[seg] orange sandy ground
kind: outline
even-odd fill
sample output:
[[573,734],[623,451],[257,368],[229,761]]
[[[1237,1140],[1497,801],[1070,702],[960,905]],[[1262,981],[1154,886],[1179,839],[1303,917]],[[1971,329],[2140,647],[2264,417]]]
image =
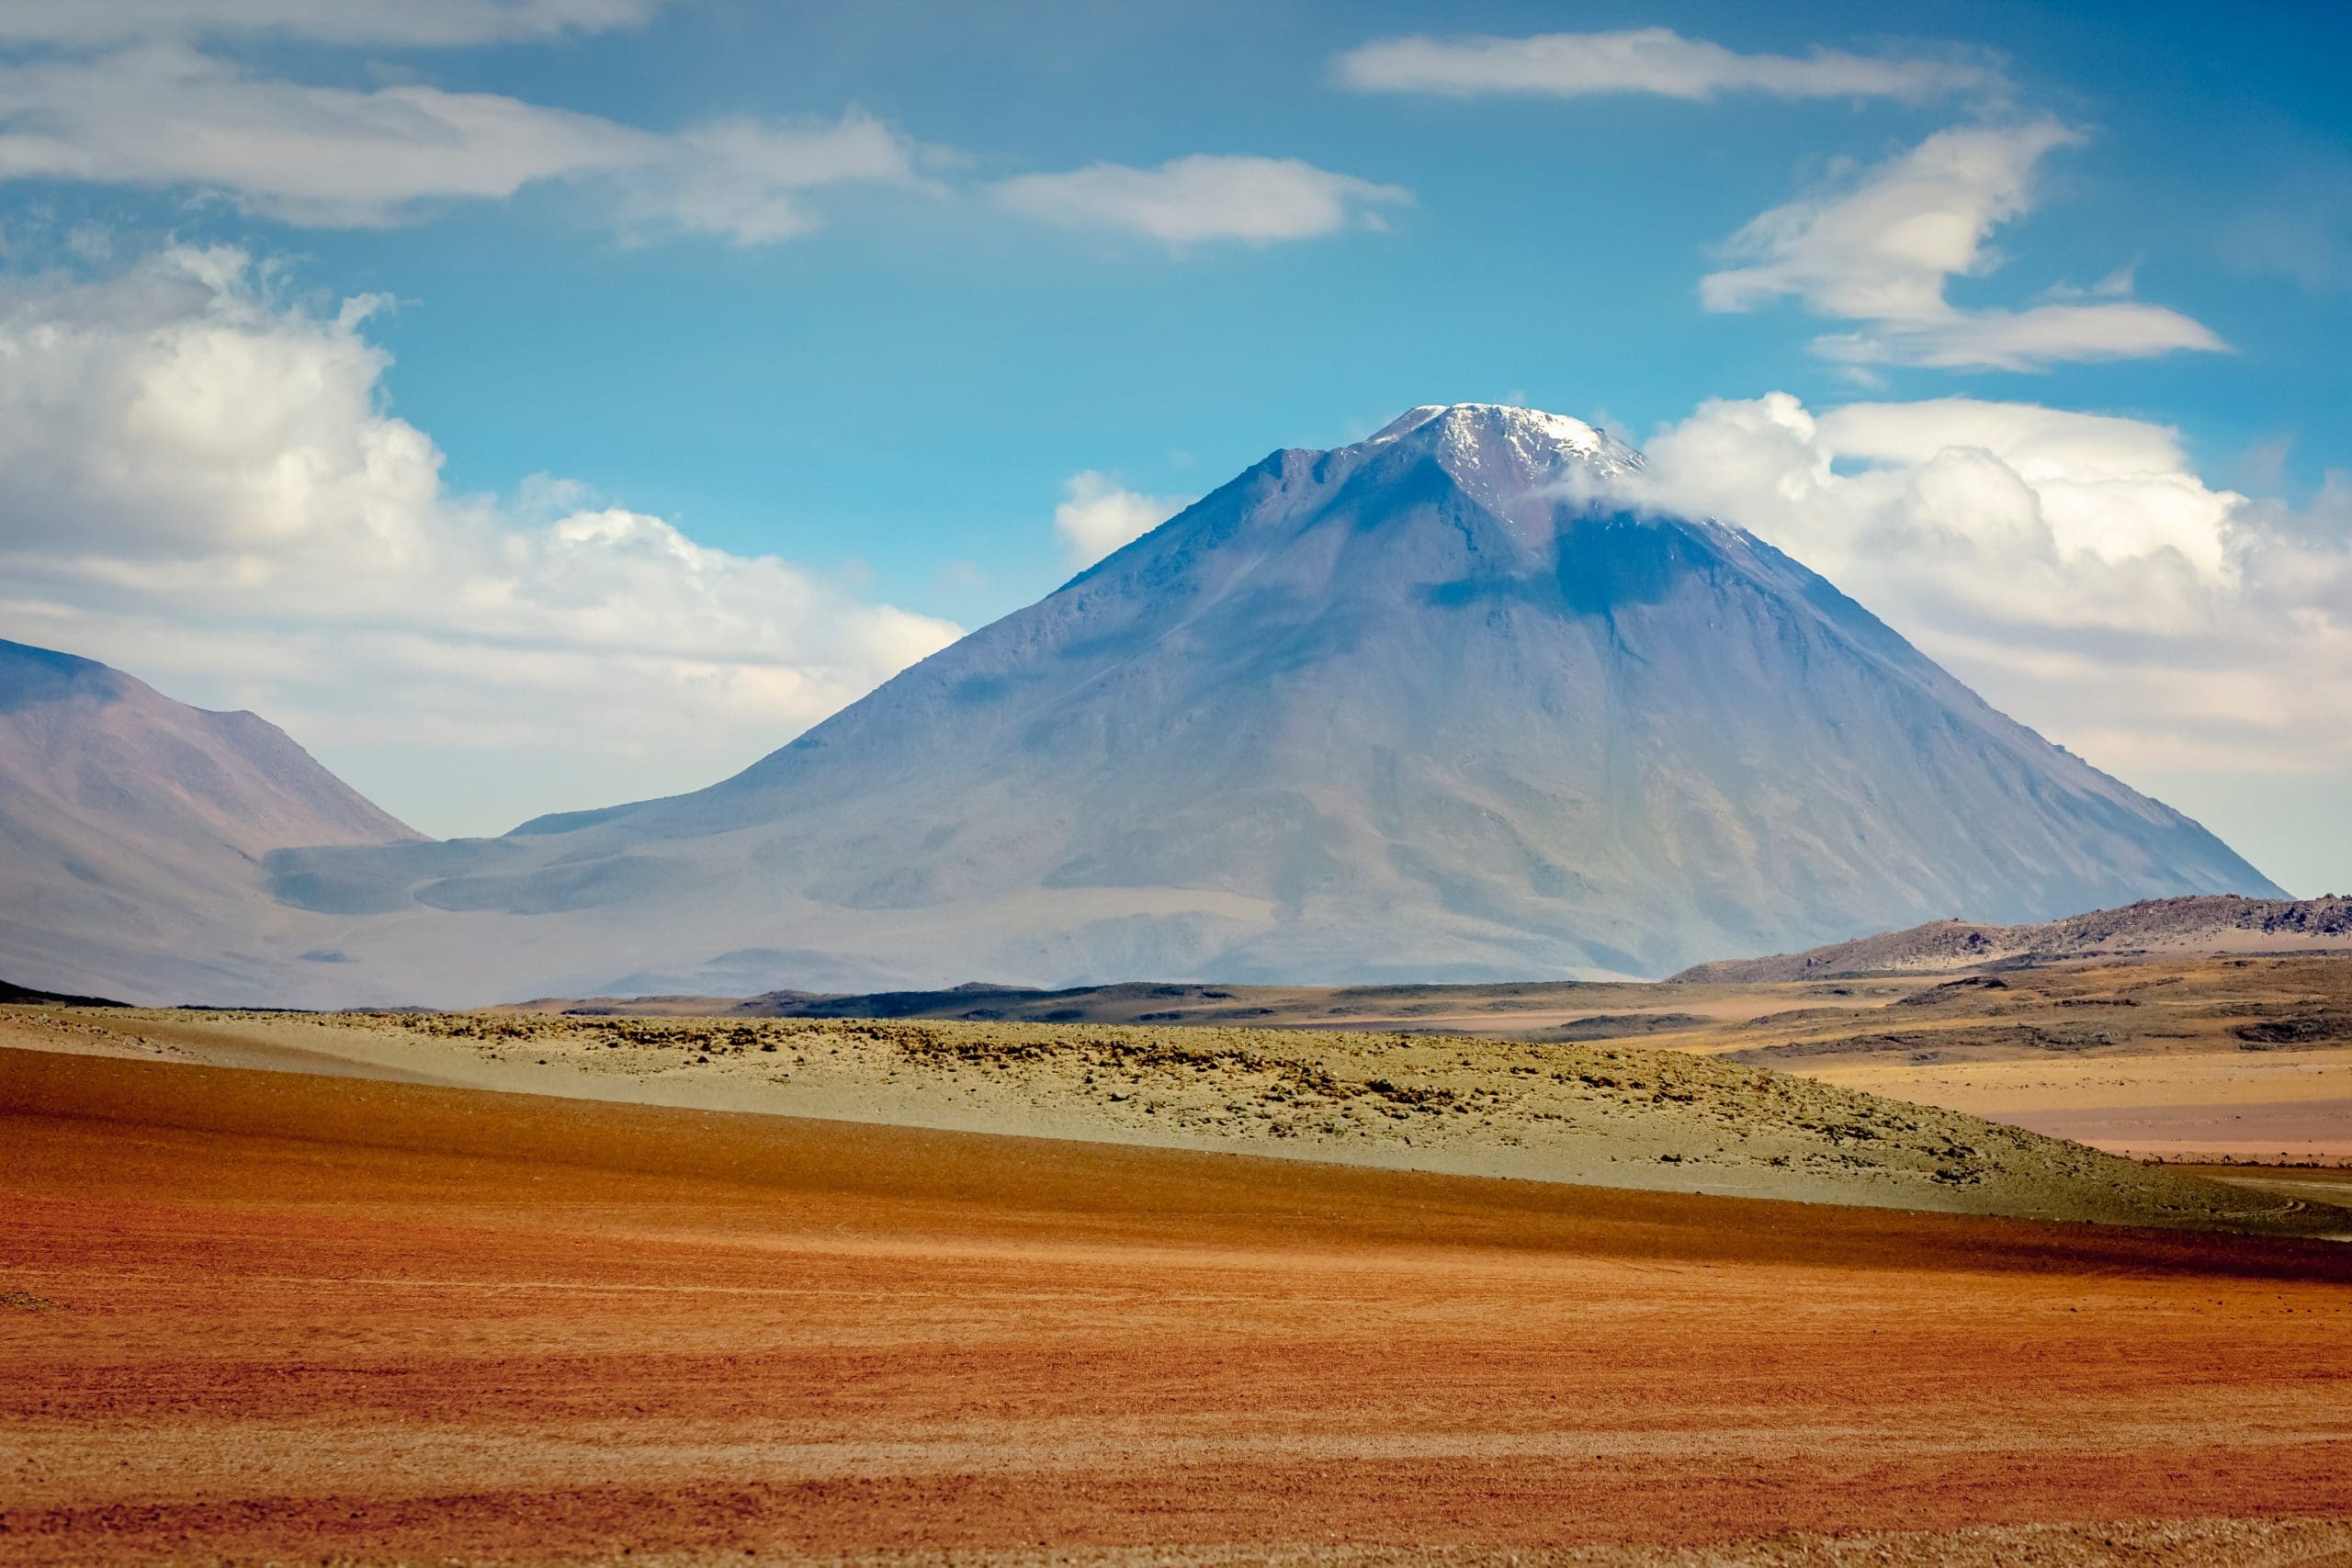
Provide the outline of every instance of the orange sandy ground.
[[625,1548],[779,1555],[1204,1543],[1512,1546],[1714,1540],[1775,1532],[2233,1516],[2352,1516],[2352,1248],[1433,1177],[1330,1166],[539,1099],[341,1079],[0,1051],[0,1561],[28,1564],[231,1559],[603,1558]]

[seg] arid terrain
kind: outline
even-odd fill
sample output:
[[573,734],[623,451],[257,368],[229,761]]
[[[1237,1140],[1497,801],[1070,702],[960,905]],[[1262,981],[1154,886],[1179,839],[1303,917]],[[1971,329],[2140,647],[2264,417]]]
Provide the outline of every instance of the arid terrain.
[[[988,989],[860,998],[654,998],[543,1003],[531,1010],[597,1016],[682,1014],[733,1008],[737,1016],[869,1016],[1433,1032],[1533,1042],[1608,1040],[1719,1055],[1852,1088],[2009,1122],[2139,1158],[2352,1164],[2352,954],[2324,951],[2260,953],[2132,952],[2023,964],[2012,955],[1955,969],[1945,948],[1929,944],[1917,972],[1633,984],[1322,988],[1128,985],[1069,994]],[[2289,907],[2325,925],[2341,900]],[[2157,941],[2146,920],[2130,928],[2135,940]],[[1874,946],[1867,956],[1891,961],[1899,953]],[[2210,901],[2260,909],[2260,900]]]
[[487,1093],[323,1076],[10,1049],[0,1055],[0,1556],[12,1562],[946,1561],[1481,1562],[1538,1549],[1576,1562],[2320,1563],[2352,1551],[2352,1251],[2332,1243],[2066,1225],[1401,1172],[1333,1164]]
[[1804,1074],[1820,1081],[1985,1115],[2137,1157],[2352,1165],[2352,957],[2099,961],[2008,970],[1909,989],[1868,1021],[1832,1013],[1758,1024],[1738,1038],[1724,1031],[1673,1043]]
[[0,1045],[514,1090],[569,1097],[1287,1156],[1477,1176],[2082,1221],[2326,1234],[2352,1234],[2352,1213],[2132,1161],[1967,1114],[1902,1102],[1726,1057],[1617,1045],[1368,1032],[933,1021],[579,1018],[543,1014],[298,1015],[28,1008],[0,1012]]
[[[1134,986],[1094,1004],[1147,1021],[665,1014],[659,1008],[307,1015],[40,1004],[0,1006],[0,1560],[38,1564],[220,1562],[1183,1563],[2022,1564],[2352,1563],[2352,1170],[2242,1163],[2302,1115],[2308,1156],[2344,1147],[2352,959],[2144,957],[1980,972],[1758,983],[1297,991]],[[2083,1132],[2154,1164],[2043,1135]]]
[[1701,964],[1674,977],[1679,981],[1728,983],[1964,971],[1992,966],[2037,966],[2078,960],[2156,957],[2175,960],[2228,956],[2352,953],[2352,897],[2332,895],[2308,899],[2246,897],[2233,894],[2160,897],[2037,923],[2009,925],[1951,919],[1861,937],[1797,953]]

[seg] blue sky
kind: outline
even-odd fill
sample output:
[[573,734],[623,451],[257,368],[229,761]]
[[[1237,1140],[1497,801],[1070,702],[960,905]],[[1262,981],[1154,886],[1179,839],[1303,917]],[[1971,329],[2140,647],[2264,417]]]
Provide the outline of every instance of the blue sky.
[[[127,5],[103,24],[65,0],[30,0],[1,33],[0,214],[17,335],[58,317],[101,329],[117,403],[64,410],[88,366],[16,396],[120,463],[161,373],[140,346],[190,324],[322,378],[347,429],[304,407],[177,432],[149,482],[119,494],[84,474],[21,486],[12,634],[96,653],[193,700],[255,705],[388,805],[434,830],[497,830],[523,814],[693,785],[751,760],[926,646],[1039,597],[1079,560],[1056,507],[1109,493],[1138,525],[1279,446],[1340,445],[1417,402],[1507,400],[1599,420],[1645,444],[1709,406],[1787,392],[1808,412],[1951,401],[2103,415],[2172,434],[2129,479],[2210,499],[2212,559],[2164,578],[2206,536],[2141,539],[2136,513],[2063,514],[2108,483],[2126,426],[2041,425],[1999,454],[2011,469],[2081,434],[2032,484],[2056,522],[2030,606],[2001,607],[2006,559],[1986,537],[1949,557],[1917,543],[1973,526],[1873,492],[1833,539],[1757,502],[1757,518],[2002,705],[2099,762],[2200,814],[2300,892],[2352,881],[2334,792],[2352,775],[2346,549],[2352,460],[2352,97],[2341,86],[2352,12],[2316,5],[1587,5],[773,6],[741,0],[435,0],[399,36],[368,7],[269,0]],[[1825,262],[1857,203],[1957,136],[1997,153],[1962,268],[1860,278]],[[608,518],[571,595],[537,604],[521,676],[447,622],[402,622],[395,579],[426,558],[499,604],[538,530],[580,514]],[[223,517],[296,450],[307,475],[354,463],[343,545],[223,520],[159,544],[123,518],[183,491]],[[757,620],[756,572],[707,605],[703,579],[772,556],[790,576],[752,676],[669,622]],[[1928,464],[1860,413],[1808,448],[1838,473]],[[439,492],[368,501],[387,431],[430,443]],[[1574,74],[1609,38],[1652,29],[1657,82],[1618,91]],[[1149,182],[1179,159],[1291,161],[1293,187],[1251,193],[1226,161],[1185,194]],[[2040,310],[2095,311],[2090,328],[2035,321],[2023,367],[1989,362],[1990,321]],[[354,141],[282,103],[320,89],[381,118]],[[408,90],[470,96],[463,133],[391,112]],[[614,562],[693,549],[729,558],[648,585]],[[621,678],[582,652],[601,635],[650,650]],[[189,285],[169,258],[232,253],[242,272]],[[416,528],[396,570],[348,542]],[[1852,302],[1928,290],[1950,319]],[[166,607],[164,582],[243,584]],[[1961,408],[1955,448],[1984,442],[1983,408]],[[662,738],[644,712],[694,720],[696,739]],[[357,577],[388,584],[380,600],[335,599]],[[335,617],[378,639],[356,659]],[[626,731],[582,754],[564,736]]]
[[[410,300],[382,328],[397,408],[443,442],[460,487],[503,490],[535,470],[579,476],[716,544],[868,569],[886,597],[970,623],[1025,604],[1057,577],[1052,536],[1038,527],[1067,472],[1100,467],[1150,492],[1198,491],[1279,445],[1336,445],[1419,401],[1511,399],[1617,421],[1637,436],[1706,398],[1789,389],[1813,402],[1852,393],[1804,347],[1821,324],[1792,307],[1711,317],[1695,301],[1710,250],[1835,156],[1868,160],[1954,121],[1955,106],[1603,97],[1463,101],[1351,93],[1333,85],[1331,59],[1350,44],[1425,25],[1426,6],[1033,6],[1008,24],[935,6],[781,6],[682,7],[640,31],[429,60],[432,78],[662,127],[724,111],[832,115],[851,104],[1004,173],[1215,152],[1286,156],[1414,191],[1389,228],[1277,246],[1166,246],[1027,226],[965,200],[897,197],[828,204],[828,228],[794,243],[749,249],[681,239],[625,246],[566,220],[560,198],[479,207],[401,231],[275,234],[322,286]],[[1962,390],[2132,412],[2181,425],[2209,469],[2290,434],[2287,487],[2308,489],[2352,450],[2342,346],[2352,340],[2352,269],[2324,287],[2252,268],[2234,231],[2278,221],[2329,175],[2352,202],[2352,107],[2310,6],[2249,9],[2217,50],[2211,7],[1920,6],[1914,39],[1997,50],[2028,99],[2092,129],[2089,144],[2052,160],[2047,199],[2001,241],[2010,265],[1963,291],[2003,302],[2137,264],[2139,290],[2207,321],[2239,352],[2014,373],[1905,372],[1899,396]],[[1661,25],[1749,51],[1883,47],[1888,6],[1449,6],[1448,30],[1502,33]]]

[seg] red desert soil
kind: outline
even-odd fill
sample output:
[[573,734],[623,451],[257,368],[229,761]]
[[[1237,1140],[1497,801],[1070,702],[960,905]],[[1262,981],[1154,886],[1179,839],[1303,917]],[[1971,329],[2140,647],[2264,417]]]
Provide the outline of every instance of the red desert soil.
[[638,1560],[1117,1548],[1687,1545],[1763,1535],[2145,1519],[2352,1517],[2352,1249],[2335,1244],[2106,1229],[1433,1176],[1286,1161],[503,1095],[410,1085],[7,1051],[0,1069],[0,1562],[30,1564],[185,1561]]

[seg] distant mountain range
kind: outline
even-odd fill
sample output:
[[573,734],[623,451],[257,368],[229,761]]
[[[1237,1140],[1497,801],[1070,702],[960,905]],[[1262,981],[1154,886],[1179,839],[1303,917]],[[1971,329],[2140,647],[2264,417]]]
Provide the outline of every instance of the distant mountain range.
[[1457,985],[1408,984],[1343,987],[1132,981],[1058,990],[971,982],[944,989],[844,995],[781,991],[749,997],[666,996],[542,998],[500,1005],[488,1010],[589,1017],[905,1019],[1145,1025],[1168,1024],[1467,1032],[1546,1041],[1633,1038],[1724,1025],[1724,1018],[1678,1010],[1671,987],[1687,985],[1739,987],[2019,969],[2086,961],[2352,953],[2352,896],[2295,900],[2190,895],[2028,925],[1991,926],[1951,919],[1789,954],[1698,964],[1657,985],[1530,981]]
[[2081,959],[2198,954],[2352,952],[2352,897],[2335,896],[2308,900],[2206,896],[2152,900],[2035,924],[1990,925],[1951,919],[1785,954],[1701,964],[1671,977],[1679,983],[1750,984],[1890,975],[1917,975],[1987,967],[2036,965]]
[[[934,987],[981,975],[1047,986],[1146,976],[1332,983],[1660,975],[1721,953],[1792,948],[1956,911],[2017,922],[2155,895],[2279,891],[2209,832],[2001,716],[1819,576],[1736,527],[1633,512],[1607,499],[1640,457],[1583,423],[1523,409],[1466,404],[1415,409],[1365,442],[1330,451],[1281,450],[1037,604],[960,640],[735,777],[691,795],[535,820],[499,839],[422,843],[382,817],[266,850],[257,882],[272,912],[213,932],[211,945],[267,946],[288,998],[473,1001],[540,993],[845,991]],[[27,982],[147,990],[181,982],[154,970],[17,973]],[[327,969],[297,959],[316,949],[347,959]]]
[[172,701],[133,678],[86,659],[0,640],[0,964],[11,980],[80,991],[207,999],[259,995],[288,965],[287,946],[318,923],[281,906],[262,888],[262,861],[273,849],[418,840],[418,835],[334,776],[279,729],[249,712],[209,712]]

